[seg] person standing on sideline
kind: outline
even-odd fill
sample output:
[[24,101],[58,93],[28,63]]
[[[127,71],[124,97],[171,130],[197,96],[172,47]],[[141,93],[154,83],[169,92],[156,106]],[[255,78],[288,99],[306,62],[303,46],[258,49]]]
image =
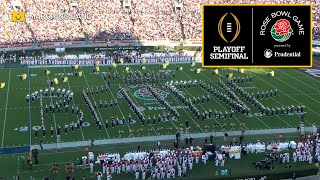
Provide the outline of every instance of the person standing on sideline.
[[43,149],[43,140],[40,140],[40,147],[42,151]]

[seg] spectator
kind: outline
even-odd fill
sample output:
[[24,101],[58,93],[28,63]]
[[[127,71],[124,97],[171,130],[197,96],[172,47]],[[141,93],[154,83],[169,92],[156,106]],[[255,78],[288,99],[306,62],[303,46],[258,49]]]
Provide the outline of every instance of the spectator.
[[[274,4],[313,4],[313,35],[314,39],[320,39],[320,1],[316,0],[236,0],[178,0],[174,2],[170,0],[159,0],[156,2],[148,0],[139,0],[123,1],[106,0],[102,1],[92,0],[77,0],[77,4],[72,4],[71,1],[48,0],[44,1],[23,0],[21,5],[13,7],[10,1],[0,1],[0,16],[2,19],[0,22],[0,44],[6,44],[36,42],[41,43],[49,41],[64,41],[87,40],[95,41],[98,40],[108,41],[117,40],[149,40],[153,41],[166,40],[180,41],[182,39],[198,40],[202,38],[201,13],[201,4]],[[11,11],[21,12],[22,11],[26,12],[26,22],[11,22]],[[50,19],[36,16],[41,14],[64,15],[64,17],[56,16]]]

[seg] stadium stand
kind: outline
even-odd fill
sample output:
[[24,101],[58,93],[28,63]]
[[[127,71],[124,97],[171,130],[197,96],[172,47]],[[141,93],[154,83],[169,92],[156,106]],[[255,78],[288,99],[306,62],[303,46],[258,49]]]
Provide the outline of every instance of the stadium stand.
[[171,40],[178,41],[187,39],[196,40],[201,39],[201,4],[279,4],[313,4],[313,31],[314,39],[320,39],[320,2],[317,0],[215,0],[176,0],[178,1],[162,0],[153,1],[145,0],[131,0],[121,1],[107,0],[103,1],[89,0],[77,0],[77,3],[68,0],[64,1],[52,0],[41,1],[27,0],[23,0],[20,9],[28,14],[51,13],[56,13],[61,12],[68,13],[87,14],[89,18],[84,18],[75,20],[69,19],[57,20],[46,20],[27,18],[24,23],[15,22],[11,22],[11,12],[15,11],[19,11],[19,7],[12,7],[11,0],[0,1],[0,15],[3,19],[0,22],[0,44],[7,44],[33,42],[61,41],[90,40],[131,40],[135,39],[140,40]]

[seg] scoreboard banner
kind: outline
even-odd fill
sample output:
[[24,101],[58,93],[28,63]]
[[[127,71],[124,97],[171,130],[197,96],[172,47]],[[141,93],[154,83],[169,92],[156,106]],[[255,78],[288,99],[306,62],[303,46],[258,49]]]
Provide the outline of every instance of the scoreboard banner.
[[288,67],[303,68],[312,67],[312,6],[307,4],[295,5],[256,5],[258,4],[251,5],[202,5],[202,12],[202,67],[207,68],[212,67],[216,68],[223,67],[248,67],[271,68]]

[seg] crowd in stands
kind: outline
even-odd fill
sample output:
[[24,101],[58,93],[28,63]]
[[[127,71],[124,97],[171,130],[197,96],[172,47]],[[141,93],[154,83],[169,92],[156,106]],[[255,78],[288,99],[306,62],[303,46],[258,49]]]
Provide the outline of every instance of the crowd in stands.
[[[72,65],[76,64],[81,65],[94,65],[98,60],[100,64],[104,64],[111,65],[113,62],[120,63],[120,59],[124,63],[147,63],[172,62],[188,62],[196,60],[196,56],[192,53],[147,53],[139,55],[133,52],[129,53],[124,50],[121,54],[117,54],[106,56],[102,54],[98,55],[93,55],[89,54],[76,56],[77,55],[67,55],[59,57],[58,55],[50,55],[39,57],[19,57],[20,64],[25,65]],[[0,64],[2,62],[0,56]]]
[[[320,39],[320,1],[316,0],[177,0],[173,1],[169,0],[157,0],[153,1],[147,0],[125,0],[121,1],[111,0],[65,0],[67,1],[51,0],[40,1],[34,0],[21,0],[22,4],[20,8],[11,6],[11,0],[2,0],[0,3],[0,44],[11,43],[34,42],[57,41],[84,40],[131,40],[135,39],[142,40],[172,40],[179,41],[182,39],[191,39],[196,40],[201,38],[202,25],[201,24],[201,4],[282,4],[313,4],[314,38]],[[11,22],[11,11],[26,11],[27,17],[31,14],[47,13],[52,14],[56,13],[77,14],[88,15],[87,18],[73,19],[67,18],[61,19],[38,19],[27,18],[25,22]],[[76,6],[73,1],[77,2]]]

